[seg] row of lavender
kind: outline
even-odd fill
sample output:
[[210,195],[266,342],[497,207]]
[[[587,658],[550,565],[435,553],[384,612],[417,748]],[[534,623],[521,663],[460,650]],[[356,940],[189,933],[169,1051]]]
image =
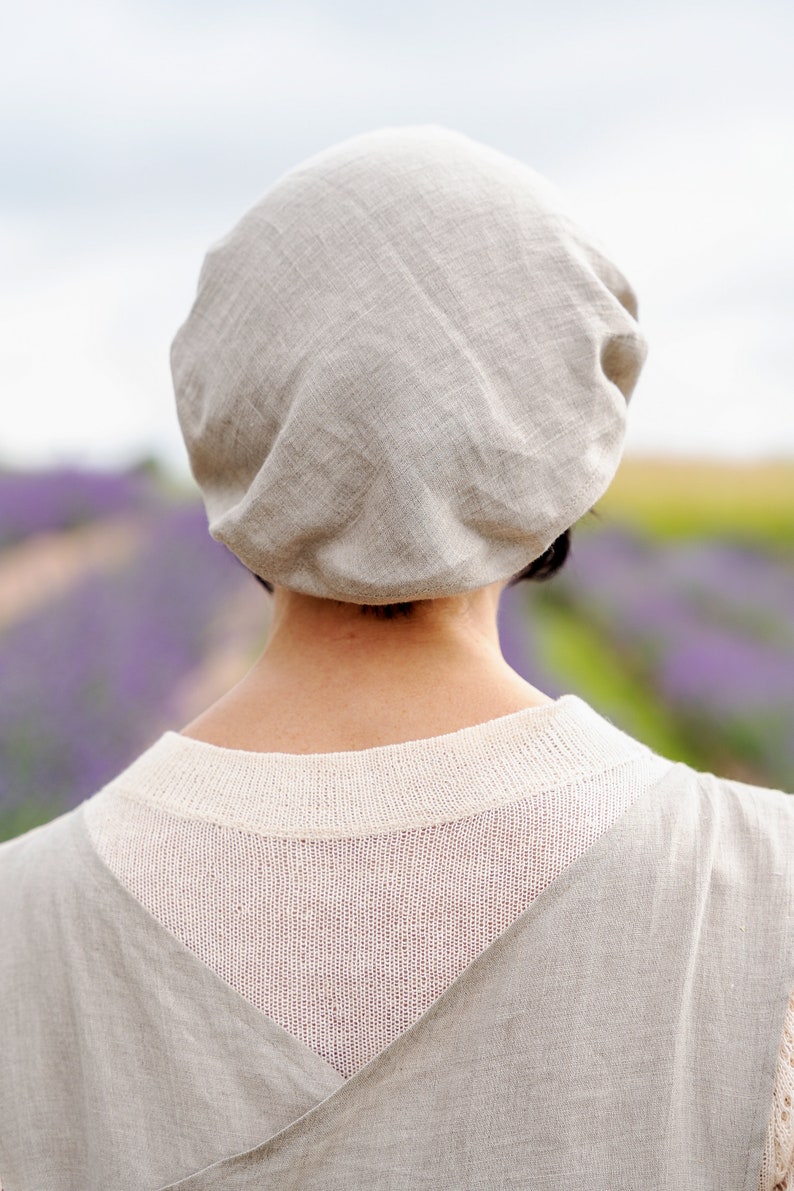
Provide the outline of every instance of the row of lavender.
[[151,471],[143,465],[124,471],[92,471],[74,467],[63,467],[40,472],[0,470],[0,550],[5,549],[36,533],[66,530],[135,508],[150,507],[158,503],[160,496]]
[[[136,515],[143,530],[141,542],[121,567],[88,573],[61,597],[29,615],[16,618],[0,637],[0,838],[11,836],[70,808],[102,786],[168,726],[169,697],[178,683],[202,661],[212,620],[242,585],[253,581],[230,553],[208,536],[203,508],[194,502],[175,503],[142,479],[123,487],[84,484],[81,476],[77,482],[81,495],[91,490],[95,503],[83,505],[80,521],[122,513]],[[26,522],[17,486],[17,508],[5,511],[4,524]],[[42,514],[37,522],[37,530],[60,528],[57,505],[50,525]],[[4,563],[14,562],[10,551],[5,551]],[[39,512],[45,502],[33,500]]]
[[[591,628],[603,647],[601,665],[631,679],[640,698],[652,699],[673,720],[688,757],[734,776],[794,791],[794,559],[725,540],[659,542],[613,527],[576,536],[569,565],[548,585],[520,603],[513,594],[505,643],[511,650],[524,652],[523,670],[544,667],[543,624],[550,609]],[[589,689],[589,675],[574,664],[568,673],[549,676],[555,689]],[[609,683],[609,673],[600,676],[600,687]],[[527,652],[534,634],[534,658]],[[528,617],[523,631],[521,614]]]

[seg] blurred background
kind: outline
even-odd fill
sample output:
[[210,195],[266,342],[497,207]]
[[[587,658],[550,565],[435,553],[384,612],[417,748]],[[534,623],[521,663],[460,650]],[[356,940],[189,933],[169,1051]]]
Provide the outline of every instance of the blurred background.
[[672,758],[747,781],[794,790],[794,159],[793,7],[775,0],[649,6],[562,0],[552,6],[494,0],[486,6],[407,0],[394,10],[346,0],[334,5],[162,0],[33,1],[3,16],[0,134],[5,173],[0,212],[0,367],[4,410],[0,441],[0,838],[10,837],[68,809],[100,787],[168,728],[179,728],[243,675],[267,639],[268,595],[209,535],[179,436],[168,367],[169,342],[190,306],[203,254],[282,172],[335,141],[384,125],[442,123],[518,157],[557,183],[635,286],[651,354],[631,404],[626,458],[611,491],[575,531],[571,562],[550,584],[508,590],[499,616],[503,648],[513,667],[553,695],[573,690],[622,727]]

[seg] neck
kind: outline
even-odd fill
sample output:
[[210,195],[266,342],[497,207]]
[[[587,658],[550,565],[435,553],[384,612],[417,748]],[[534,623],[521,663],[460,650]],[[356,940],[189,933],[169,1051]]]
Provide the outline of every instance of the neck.
[[509,668],[500,651],[496,618],[503,582],[464,595],[415,603],[411,616],[380,619],[354,605],[322,600],[276,587],[269,636],[263,653],[242,681],[183,730],[183,734],[225,747],[257,751],[310,752],[347,751],[443,734],[551,701]]

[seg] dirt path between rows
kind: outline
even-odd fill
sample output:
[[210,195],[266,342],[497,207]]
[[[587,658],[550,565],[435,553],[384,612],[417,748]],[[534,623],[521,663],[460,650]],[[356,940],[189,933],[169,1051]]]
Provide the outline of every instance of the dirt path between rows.
[[88,574],[113,571],[132,558],[143,542],[146,530],[139,514],[124,515],[68,531],[36,534],[20,544],[0,553],[0,632],[22,616],[26,617],[60,598]]

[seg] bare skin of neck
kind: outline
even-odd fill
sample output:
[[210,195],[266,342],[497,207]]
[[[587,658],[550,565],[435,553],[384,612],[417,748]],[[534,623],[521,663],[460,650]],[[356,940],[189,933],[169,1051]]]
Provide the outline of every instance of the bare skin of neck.
[[418,602],[411,616],[380,619],[354,605],[307,596],[276,585],[268,640],[262,653],[244,679],[182,730],[183,735],[232,749],[302,753],[357,750],[445,734],[552,700],[518,676],[502,657],[497,630],[497,608],[505,583],[501,582],[455,597]]

